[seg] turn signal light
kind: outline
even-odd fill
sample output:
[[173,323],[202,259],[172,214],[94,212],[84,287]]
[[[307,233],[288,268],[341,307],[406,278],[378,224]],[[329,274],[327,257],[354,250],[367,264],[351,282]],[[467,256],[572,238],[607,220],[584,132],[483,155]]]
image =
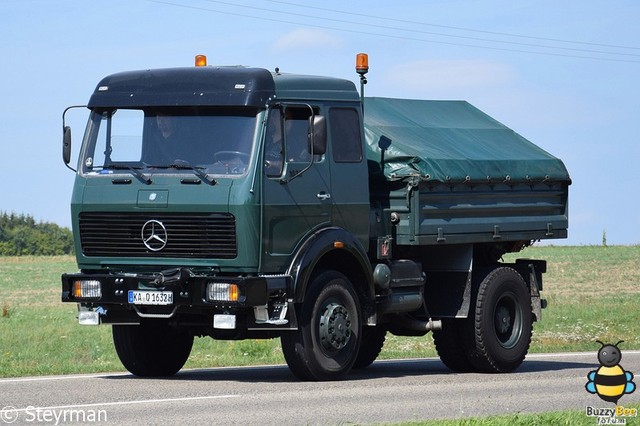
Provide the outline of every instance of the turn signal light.
[[207,299],[210,301],[237,302],[239,299],[240,293],[239,288],[237,284],[223,283],[208,283]]
[[100,281],[96,280],[78,280],[73,282],[72,293],[75,299],[97,299],[101,298],[101,285]]

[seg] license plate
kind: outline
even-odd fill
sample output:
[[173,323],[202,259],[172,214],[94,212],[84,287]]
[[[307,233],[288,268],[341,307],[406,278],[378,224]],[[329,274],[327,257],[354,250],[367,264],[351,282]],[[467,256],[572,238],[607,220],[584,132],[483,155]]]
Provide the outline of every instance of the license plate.
[[173,292],[167,291],[141,291],[129,290],[128,295],[128,301],[130,304],[141,305],[173,305]]

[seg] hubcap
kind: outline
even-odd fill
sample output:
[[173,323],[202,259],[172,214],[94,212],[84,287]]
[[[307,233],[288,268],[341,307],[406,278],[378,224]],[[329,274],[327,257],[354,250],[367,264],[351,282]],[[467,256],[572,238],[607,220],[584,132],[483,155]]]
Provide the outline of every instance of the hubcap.
[[497,309],[496,316],[496,326],[499,333],[503,334],[508,332],[511,324],[511,314],[510,316],[509,311],[506,307],[502,306]]
[[351,322],[347,309],[341,305],[336,303],[332,303],[326,306],[320,318],[319,335],[322,346],[327,350],[332,351],[337,351],[345,347],[349,340],[352,334],[351,327]]
[[497,304],[494,313],[494,324],[497,337],[500,345],[507,349],[513,348],[519,342],[522,332],[522,312],[515,296],[508,294],[502,297]]

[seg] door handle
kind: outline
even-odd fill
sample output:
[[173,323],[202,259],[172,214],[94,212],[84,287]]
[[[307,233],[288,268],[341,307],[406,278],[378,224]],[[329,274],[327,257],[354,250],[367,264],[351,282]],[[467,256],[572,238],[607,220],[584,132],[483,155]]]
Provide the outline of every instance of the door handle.
[[326,191],[321,191],[321,192],[317,194],[317,198],[321,200],[327,200],[331,198],[331,196],[330,194],[325,192]]

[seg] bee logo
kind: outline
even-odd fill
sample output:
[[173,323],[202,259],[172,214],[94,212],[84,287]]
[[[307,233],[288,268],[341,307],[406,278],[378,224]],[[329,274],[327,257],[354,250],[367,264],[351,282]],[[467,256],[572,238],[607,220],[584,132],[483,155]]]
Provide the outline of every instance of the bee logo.
[[622,395],[634,393],[636,386],[633,380],[633,373],[625,371],[619,364],[622,358],[622,355],[618,345],[624,341],[620,341],[614,345],[606,344],[600,341],[596,341],[602,345],[598,352],[598,360],[601,365],[597,370],[590,371],[587,376],[588,380],[585,386],[587,392],[598,395],[604,401],[616,403]]

